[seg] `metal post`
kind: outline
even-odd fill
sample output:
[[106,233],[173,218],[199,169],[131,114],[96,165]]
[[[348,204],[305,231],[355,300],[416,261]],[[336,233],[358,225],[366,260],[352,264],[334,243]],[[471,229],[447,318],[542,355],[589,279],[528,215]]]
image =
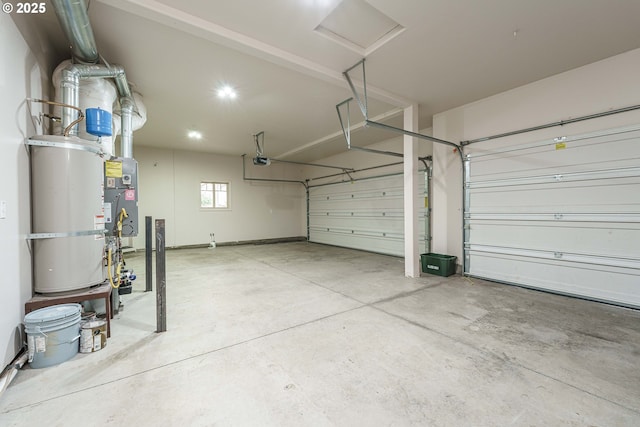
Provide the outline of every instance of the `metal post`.
[[166,331],[166,274],[165,251],[165,219],[155,219],[156,243],[156,302],[157,324],[157,332],[162,332]]
[[307,179],[306,184],[306,234],[307,242],[311,241],[310,240],[310,193],[308,181]]
[[145,280],[146,278],[145,292],[152,291],[152,273],[153,275],[152,258],[152,217],[150,216],[145,216]]
[[462,271],[463,275],[470,273],[470,237],[471,233],[470,222],[470,189],[468,185],[471,179],[470,174],[470,157],[467,155],[463,162],[463,205],[462,209],[463,213],[463,250]]

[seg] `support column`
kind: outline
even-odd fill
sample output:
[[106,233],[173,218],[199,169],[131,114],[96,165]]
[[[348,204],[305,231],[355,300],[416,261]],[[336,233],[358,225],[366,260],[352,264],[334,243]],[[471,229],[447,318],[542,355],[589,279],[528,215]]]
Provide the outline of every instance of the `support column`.
[[[419,253],[419,217],[418,190],[419,186],[418,171],[418,139],[404,134],[403,140],[404,146],[404,237],[405,273],[406,277],[414,278],[420,276]],[[414,104],[404,109],[404,129],[414,132],[419,132],[418,117],[418,104]]]

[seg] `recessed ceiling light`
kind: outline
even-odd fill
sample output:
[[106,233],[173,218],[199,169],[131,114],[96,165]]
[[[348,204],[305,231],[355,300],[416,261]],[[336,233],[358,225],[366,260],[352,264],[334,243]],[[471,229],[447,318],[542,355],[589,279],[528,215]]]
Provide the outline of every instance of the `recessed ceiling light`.
[[232,87],[227,85],[219,89],[217,93],[218,97],[224,99],[234,99],[237,97],[237,93],[235,91]]
[[198,131],[192,130],[188,132],[187,136],[191,139],[199,140],[202,139],[202,133]]

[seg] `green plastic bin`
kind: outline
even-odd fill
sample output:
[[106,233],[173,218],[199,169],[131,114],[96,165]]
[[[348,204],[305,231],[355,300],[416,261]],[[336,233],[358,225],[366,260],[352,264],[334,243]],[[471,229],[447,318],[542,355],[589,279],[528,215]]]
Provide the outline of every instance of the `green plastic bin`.
[[421,259],[422,271],[426,273],[437,275],[445,277],[455,274],[456,270],[456,263],[457,257],[455,256],[433,253],[421,254]]

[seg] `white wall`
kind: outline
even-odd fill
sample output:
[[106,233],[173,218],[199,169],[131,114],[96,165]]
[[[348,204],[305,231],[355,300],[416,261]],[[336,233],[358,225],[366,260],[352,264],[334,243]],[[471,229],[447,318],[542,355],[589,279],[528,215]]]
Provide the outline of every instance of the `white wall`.
[[[208,244],[210,240],[209,233],[213,232],[217,243],[306,236],[306,195],[303,185],[292,183],[258,182],[242,181],[242,159],[238,156],[225,156],[205,153],[147,147],[136,143],[134,133],[134,158],[139,162],[139,235],[132,240],[134,248],[143,250],[145,243],[144,219],[148,215],[156,219],[165,218],[167,247],[173,247]],[[338,172],[332,169],[273,163],[268,167],[254,167],[248,155],[246,162],[246,177],[297,180]],[[205,210],[199,208],[199,185],[201,181],[217,181],[230,182],[230,210]],[[401,161],[403,159],[358,151],[352,151],[317,161],[316,163],[343,165],[356,169]],[[376,149],[402,152],[402,136],[369,146]],[[402,172],[402,165],[374,170],[354,175],[360,177],[389,173]],[[431,143],[421,143],[421,155],[431,155]],[[318,182],[335,182],[343,179],[339,177]],[[424,133],[430,134],[429,128]]]
[[[435,115],[433,121],[433,136],[455,142],[468,140],[625,107],[640,104],[640,85],[637,80],[640,67],[640,48],[620,55],[579,68],[466,105]],[[434,147],[433,214],[433,251],[457,255],[460,263],[462,253],[462,183],[460,161],[456,154],[448,147],[438,145]],[[505,138],[505,144],[538,140],[640,123],[640,112],[635,111]]]
[[[145,248],[144,218],[148,215],[156,219],[165,218],[167,247],[208,244],[210,240],[209,233],[215,233],[216,243],[306,236],[306,201],[304,186],[294,183],[258,182],[243,181],[241,157],[175,150],[159,149],[136,145],[134,136],[134,157],[139,163],[139,209],[140,233],[134,240],[134,248],[139,249]],[[201,181],[221,181],[230,183],[229,210],[211,210],[199,209]],[[300,168],[292,165],[274,164],[267,167],[254,167],[250,157],[246,158],[247,177],[279,179],[300,179]]]
[[[43,132],[40,126],[33,124],[25,102],[26,97],[47,98],[49,90],[47,74],[37,61],[9,15],[2,13],[0,19],[0,200],[6,201],[7,211],[6,219],[0,219],[0,312],[0,370],[13,359],[22,344],[21,325],[24,315],[24,304],[32,295],[31,270],[31,259],[27,244],[26,237],[30,232],[30,192],[28,158],[24,143],[26,137]],[[42,107],[38,104],[33,104],[31,110],[37,116]]]

